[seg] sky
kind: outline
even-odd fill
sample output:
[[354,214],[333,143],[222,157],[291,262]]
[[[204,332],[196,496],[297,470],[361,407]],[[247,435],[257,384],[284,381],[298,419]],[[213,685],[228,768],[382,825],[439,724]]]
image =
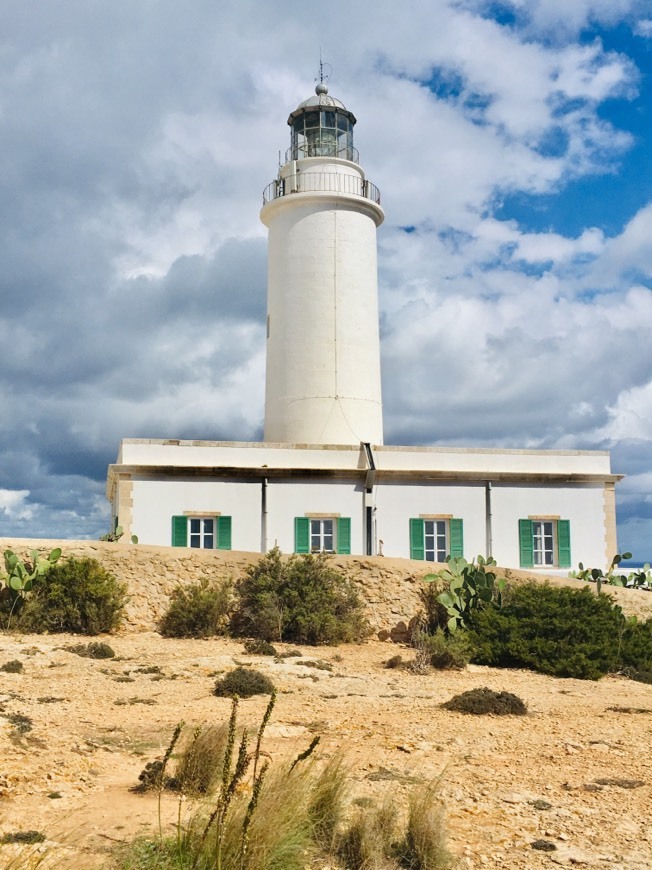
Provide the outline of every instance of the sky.
[[613,473],[627,475],[618,486],[619,547],[643,561],[652,553],[652,0],[432,0],[310,3],[291,0],[111,0],[2,0],[0,7],[0,434],[0,536],[96,539],[110,527],[105,475],[123,437],[258,440],[262,438],[265,351],[266,231],[259,219],[263,188],[274,178],[289,141],[288,114],[313,92],[320,54],[331,69],[329,88],[356,116],[355,143],[368,178],[380,188],[386,218],[378,233],[385,440],[386,444],[611,450]]

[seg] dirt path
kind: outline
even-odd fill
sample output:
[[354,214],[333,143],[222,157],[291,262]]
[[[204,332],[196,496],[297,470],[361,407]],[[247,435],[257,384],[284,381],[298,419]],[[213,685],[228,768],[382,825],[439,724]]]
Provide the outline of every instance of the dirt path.
[[[81,640],[68,636],[0,636],[0,663],[21,660],[23,673],[0,673],[0,833],[31,829],[45,832],[49,866],[86,869],[111,866],[110,851],[118,842],[157,828],[156,798],[130,793],[144,764],[162,753],[177,722],[225,721],[231,704],[211,694],[216,673],[248,661],[271,676],[280,690],[266,745],[274,757],[304,748],[316,733],[321,735],[321,758],[342,747],[352,765],[356,796],[391,794],[403,801],[413,781],[442,776],[452,850],[467,868],[540,868],[556,863],[635,870],[652,867],[652,832],[648,824],[652,779],[649,745],[652,732],[652,687],[614,676],[595,683],[472,666],[464,672],[434,672],[426,677],[383,668],[383,662],[398,651],[396,645],[374,641],[360,647],[303,649],[303,657],[276,661],[247,655],[239,642],[166,640],[154,633],[134,633],[107,639],[119,657],[112,660],[91,660],[62,649]],[[439,705],[461,691],[481,685],[514,692],[529,704],[527,717],[474,717],[443,711]],[[267,702],[263,697],[241,702],[242,721],[257,724]],[[178,808],[170,798],[164,804],[164,825],[168,831]],[[555,852],[533,851],[531,843],[539,838],[555,843]],[[0,848],[0,866],[9,867],[16,847]],[[333,671],[305,666],[306,659],[330,661]],[[614,707],[648,712],[617,712]]]

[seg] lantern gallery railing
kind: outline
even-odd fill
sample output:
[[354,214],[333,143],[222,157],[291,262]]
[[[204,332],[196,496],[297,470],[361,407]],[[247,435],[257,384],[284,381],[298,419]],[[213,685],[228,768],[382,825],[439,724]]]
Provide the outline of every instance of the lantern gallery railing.
[[263,193],[263,205],[280,197],[296,193],[317,192],[340,193],[360,196],[380,205],[380,191],[375,185],[356,174],[338,173],[298,172],[285,178],[280,178],[274,181],[266,187]]

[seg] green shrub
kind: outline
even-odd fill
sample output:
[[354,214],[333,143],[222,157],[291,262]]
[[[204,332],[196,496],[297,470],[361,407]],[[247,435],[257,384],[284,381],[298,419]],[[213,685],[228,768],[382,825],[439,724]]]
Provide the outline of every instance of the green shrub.
[[527,668],[553,676],[596,679],[618,668],[618,642],[624,623],[622,612],[607,596],[596,596],[589,588],[575,589],[532,583],[511,587],[505,595],[502,610],[491,604],[473,612],[469,636],[474,648],[472,660],[477,663],[503,667]]
[[633,619],[627,622],[621,637],[620,650],[620,665],[626,672],[631,670],[639,672],[652,671],[652,620],[641,623]]
[[104,642],[91,642],[87,644],[77,644],[64,647],[66,651],[73,653],[82,657],[97,659],[106,659],[115,657],[115,653],[112,647],[108,644]]
[[0,667],[0,671],[8,673],[22,673],[24,669],[23,663],[19,660],[10,660],[5,663]]
[[447,608],[438,600],[438,596],[445,590],[446,586],[444,580],[438,575],[428,575],[429,579],[420,590],[420,596],[425,612],[425,626],[428,633],[434,634],[438,628],[444,629],[447,627],[449,616]]
[[463,669],[471,659],[472,647],[466,632],[458,629],[453,635],[448,635],[441,629],[437,629],[434,634],[419,632],[415,635],[413,643],[416,647],[423,650],[428,659],[431,666],[439,670],[454,669]]
[[52,566],[34,585],[33,590],[20,612],[16,626],[23,630],[34,632],[62,632],[92,635],[115,630],[120,624],[126,599],[126,586],[120,582],[94,558],[71,558]]
[[631,672],[631,678],[635,681],[644,683],[648,684],[652,684],[652,671],[648,670],[642,670],[638,671]]
[[196,583],[177,587],[171,595],[168,609],[159,623],[159,632],[166,637],[202,638],[226,634],[231,606],[231,583],[227,581],[216,582],[204,578]]
[[269,641],[289,641],[314,645],[361,641],[370,631],[363,612],[363,606],[355,589],[349,580],[332,567],[330,559],[326,554],[292,556],[284,561],[278,548],[274,548],[255,565],[248,569],[245,577],[236,584],[238,604],[231,623],[232,632],[240,636],[254,636]]
[[524,715],[528,712],[525,703],[515,694],[506,691],[498,692],[485,687],[470,690],[455,696],[440,706],[445,709],[463,713],[479,715],[487,714],[502,715]]
[[277,656],[278,652],[274,646],[262,638],[253,638],[245,641],[244,646],[245,652],[252,655],[269,656]]
[[43,833],[35,830],[23,831],[9,832],[2,835],[0,842],[7,844],[15,843],[28,844],[34,844],[44,842],[46,838]]
[[230,697],[237,696],[245,698],[261,694],[272,694],[274,690],[274,685],[268,677],[260,672],[250,668],[238,667],[228,673],[223,678],[216,681],[213,693],[219,697]]

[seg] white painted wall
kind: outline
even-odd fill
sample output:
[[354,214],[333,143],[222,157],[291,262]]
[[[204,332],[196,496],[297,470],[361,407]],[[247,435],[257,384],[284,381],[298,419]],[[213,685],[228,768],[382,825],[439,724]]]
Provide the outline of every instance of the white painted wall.
[[361,484],[355,484],[351,481],[330,481],[326,482],[296,479],[282,482],[269,481],[267,493],[268,517],[267,527],[268,533],[268,549],[277,544],[283,552],[294,553],[294,518],[304,516],[308,513],[347,517],[351,517],[351,553],[362,554],[364,550],[363,530],[364,514],[364,489]]
[[[377,283],[376,226],[382,221],[382,209],[359,195],[321,191],[313,193],[290,193],[265,205],[260,216],[269,229],[268,262],[268,330],[266,375],[265,440],[269,442],[317,444],[358,444],[362,441],[381,444],[383,440]],[[324,188],[330,188],[337,159],[297,161],[308,165],[311,175],[324,174]],[[347,172],[351,172],[350,164],[343,162]]]
[[261,485],[259,481],[174,479],[146,480],[136,478],[133,482],[132,534],[136,534],[141,544],[171,545],[171,518],[187,511],[203,511],[209,516],[218,514],[232,516],[232,549],[257,552],[261,550]]
[[[519,567],[519,551],[518,520],[541,516],[554,516],[570,520],[571,554],[572,567],[576,568],[580,560],[586,566],[604,568],[607,560],[605,549],[604,489],[602,485],[585,485],[546,487],[503,485],[495,484],[492,493],[493,519],[493,554],[499,565]],[[567,574],[568,569],[560,569],[560,573]],[[551,570],[541,569],[547,574]]]
[[410,558],[409,519],[424,514],[448,514],[463,520],[464,554],[469,558],[486,552],[485,495],[484,485],[473,483],[467,485],[427,484],[384,483],[376,488],[376,525],[378,539],[383,541],[383,554],[389,557]]

